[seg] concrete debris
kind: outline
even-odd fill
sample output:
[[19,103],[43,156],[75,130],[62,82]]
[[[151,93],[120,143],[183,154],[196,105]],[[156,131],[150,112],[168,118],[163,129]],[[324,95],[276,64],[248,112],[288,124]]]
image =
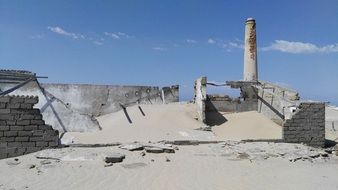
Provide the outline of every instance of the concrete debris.
[[156,147],[145,147],[146,152],[149,153],[164,153],[164,149]]
[[[175,153],[175,148],[173,148],[173,145],[168,143],[154,143],[148,142],[150,143],[146,143],[142,144],[140,143],[124,144],[120,146],[119,147],[119,148],[131,151],[140,150],[144,150],[149,153]],[[142,154],[141,152],[141,156],[143,156],[145,155],[144,151]]]
[[119,147],[119,148],[131,151],[143,150],[144,148],[145,147],[141,144],[137,143],[132,143],[134,144],[124,144],[120,146]]
[[211,126],[205,126],[201,127],[194,130],[208,131],[212,131],[212,130]]
[[146,152],[155,153],[164,153],[162,152],[169,153],[175,153],[175,149],[173,148],[171,144],[166,144],[157,143],[153,144],[148,144],[144,145],[145,147]]
[[[289,160],[290,162],[303,161],[307,160],[311,162],[318,160],[324,160],[329,159],[332,151],[328,151],[318,148],[314,148],[304,145],[285,143],[279,143],[259,142],[243,143],[227,141],[222,143],[214,144],[210,144],[209,146],[215,154],[208,154],[203,156],[219,156],[225,157],[229,160],[239,160],[248,159],[251,161],[255,161],[264,160],[272,158],[284,158]],[[202,156],[201,154],[194,154],[197,156]]]
[[105,163],[104,167],[108,167],[113,166],[113,163]]
[[125,159],[125,155],[118,153],[110,153],[104,157],[104,161],[107,163],[116,163],[121,162]]
[[40,164],[42,165],[46,165],[51,164],[51,161],[49,160],[44,160],[40,161]]
[[6,160],[6,164],[12,166],[18,165],[22,162],[18,161],[20,160],[16,158],[15,159],[11,159],[7,161]]

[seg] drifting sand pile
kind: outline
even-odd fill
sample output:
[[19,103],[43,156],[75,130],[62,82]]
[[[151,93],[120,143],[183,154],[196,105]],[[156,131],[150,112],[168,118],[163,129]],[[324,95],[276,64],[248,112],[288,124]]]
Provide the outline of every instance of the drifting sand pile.
[[174,103],[176,104],[156,105],[141,105],[144,116],[137,106],[127,107],[127,115],[129,116],[131,123],[129,122],[127,117],[123,110],[118,112],[105,115],[97,118],[102,128],[101,131],[90,133],[66,133],[62,140],[66,142],[71,140],[75,143],[84,143],[88,144],[101,143],[124,142],[131,142],[138,141],[142,142],[168,140],[231,140],[254,139],[277,139],[281,138],[281,127],[280,127],[262,115],[256,112],[252,112],[229,114],[216,117],[210,116],[214,123],[219,124],[213,126],[213,132],[207,131],[195,130],[205,125],[196,120],[196,112],[194,104],[182,103]]
[[220,125],[213,127],[213,131],[217,137],[220,137],[221,139],[232,140],[255,139],[282,139],[282,127],[278,125],[263,115],[255,111],[245,112],[228,114],[224,113],[216,113],[223,115],[227,121]]

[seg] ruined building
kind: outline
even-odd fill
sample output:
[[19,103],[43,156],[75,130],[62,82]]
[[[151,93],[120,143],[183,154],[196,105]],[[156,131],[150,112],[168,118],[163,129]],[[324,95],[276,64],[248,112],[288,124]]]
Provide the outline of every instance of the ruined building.
[[[283,142],[300,143],[304,143],[312,146],[321,147],[325,146],[325,103],[319,102],[312,102],[302,101],[296,91],[289,89],[267,82],[259,80],[258,75],[257,53],[256,34],[256,21],[252,18],[248,18],[245,23],[245,38],[244,59],[243,80],[239,81],[228,81],[224,84],[219,85],[208,82],[206,77],[201,77],[195,81],[195,101],[198,111],[199,120],[208,123],[207,112],[233,112],[256,111],[263,114],[278,124],[283,128]],[[227,95],[222,96],[218,95],[207,94],[207,85],[225,86],[229,86],[240,90],[240,97],[236,98],[232,98]]]

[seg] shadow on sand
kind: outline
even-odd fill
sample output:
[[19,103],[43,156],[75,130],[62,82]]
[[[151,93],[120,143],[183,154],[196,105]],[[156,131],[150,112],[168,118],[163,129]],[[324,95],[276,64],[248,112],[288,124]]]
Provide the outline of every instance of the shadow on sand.
[[217,126],[222,124],[228,121],[224,116],[224,115],[216,110],[218,109],[214,107],[213,104],[209,104],[206,112],[206,124],[209,126]]

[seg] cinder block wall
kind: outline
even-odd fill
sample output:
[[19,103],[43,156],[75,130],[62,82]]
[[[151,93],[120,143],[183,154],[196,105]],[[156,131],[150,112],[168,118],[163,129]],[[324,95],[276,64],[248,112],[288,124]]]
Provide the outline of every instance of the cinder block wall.
[[34,109],[33,107],[38,101],[38,96],[0,96],[0,159],[5,158],[17,156],[34,152],[47,148],[56,147],[59,145],[59,132],[53,129],[50,125],[46,125],[43,119],[39,109]]
[[325,103],[319,103],[307,102],[305,103],[300,103],[299,107],[295,113],[291,118],[286,120],[283,124],[283,138],[285,142],[294,143],[303,143],[311,146],[318,147],[325,147]]

